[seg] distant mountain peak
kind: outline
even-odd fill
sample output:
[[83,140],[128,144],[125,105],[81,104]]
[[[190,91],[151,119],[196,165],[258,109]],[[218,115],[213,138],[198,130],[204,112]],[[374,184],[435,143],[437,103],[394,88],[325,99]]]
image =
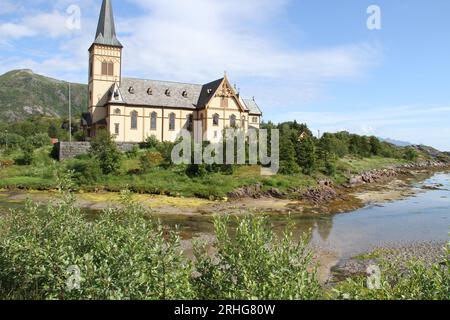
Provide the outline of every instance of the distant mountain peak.
[[[0,121],[11,121],[22,120],[34,115],[55,116],[67,116],[68,112],[68,82],[51,78],[37,74],[29,69],[12,70],[0,76]],[[83,84],[77,84],[73,83],[71,87],[72,89],[72,111],[74,115],[87,110],[87,86]]]
[[382,141],[385,142],[401,147],[405,147],[414,145],[415,144],[405,141],[397,140],[389,138],[378,138]]

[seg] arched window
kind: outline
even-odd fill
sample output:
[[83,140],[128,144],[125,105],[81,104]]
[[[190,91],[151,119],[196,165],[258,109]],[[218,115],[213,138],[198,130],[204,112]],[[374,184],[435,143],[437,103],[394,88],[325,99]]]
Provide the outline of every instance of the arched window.
[[156,130],[157,128],[157,113],[155,112],[154,111],[151,115],[151,130]]
[[131,128],[132,130],[136,130],[137,129],[138,117],[138,113],[137,111],[133,111],[131,114]]
[[186,128],[188,131],[192,131],[193,127],[193,116],[194,115],[190,114],[186,116]]
[[219,120],[220,118],[218,114],[214,114],[213,117],[213,126],[219,126]]
[[175,123],[176,117],[175,113],[171,113],[169,116],[169,130],[174,131],[175,129]]
[[236,117],[235,115],[231,115],[230,118],[230,127],[236,127]]

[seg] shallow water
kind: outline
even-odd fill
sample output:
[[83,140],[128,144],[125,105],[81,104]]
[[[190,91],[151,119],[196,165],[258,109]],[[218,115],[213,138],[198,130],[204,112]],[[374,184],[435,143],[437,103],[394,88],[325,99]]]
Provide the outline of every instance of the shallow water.
[[[312,241],[314,245],[333,251],[340,259],[345,259],[362,252],[366,252],[378,246],[397,244],[406,244],[414,242],[444,242],[448,240],[448,236],[450,224],[450,173],[438,173],[430,178],[414,185],[417,192],[415,196],[388,203],[376,204],[351,212],[332,216],[326,215],[317,217],[291,216],[296,225],[295,234],[299,236],[306,232],[312,232]],[[208,216],[171,215],[158,215],[162,223],[170,227],[178,225],[182,238],[186,240],[201,236],[210,238],[213,233],[212,217]],[[11,202],[5,193],[0,193],[0,211],[23,206],[21,201]],[[286,225],[288,218],[284,215],[273,215],[269,216],[274,229],[280,233]]]
[[[374,204],[352,212],[330,216],[313,217],[291,216],[296,224],[296,234],[300,235],[311,230],[313,244],[334,252],[342,259],[349,258],[356,254],[369,251],[379,246],[405,244],[420,242],[444,242],[448,240],[450,221],[450,173],[438,173],[429,179],[413,185],[417,195],[400,200],[379,204]],[[163,223],[173,226],[178,224],[184,238],[189,238],[202,235],[211,235],[213,231],[213,226],[209,217],[177,217],[171,216],[167,217],[161,216]],[[281,232],[287,222],[287,218],[279,215],[271,215],[270,219],[276,231]]]

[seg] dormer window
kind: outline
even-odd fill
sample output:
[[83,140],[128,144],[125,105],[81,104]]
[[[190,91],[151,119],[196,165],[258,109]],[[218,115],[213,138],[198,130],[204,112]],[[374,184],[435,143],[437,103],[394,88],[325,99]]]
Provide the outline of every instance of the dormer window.
[[149,95],[153,95],[153,90],[150,88],[148,88],[147,93]]
[[165,91],[165,95],[169,97],[171,96],[171,93],[170,89],[168,89]]
[[119,92],[117,91],[119,90],[115,90],[114,93],[114,98],[115,100],[119,100],[120,96]]
[[189,97],[188,96],[188,94],[186,90],[184,92],[183,90],[182,96],[185,98]]
[[207,93],[210,94],[212,94],[212,89],[207,89]]
[[128,91],[130,94],[134,94],[135,92],[135,90],[131,85],[128,90]]

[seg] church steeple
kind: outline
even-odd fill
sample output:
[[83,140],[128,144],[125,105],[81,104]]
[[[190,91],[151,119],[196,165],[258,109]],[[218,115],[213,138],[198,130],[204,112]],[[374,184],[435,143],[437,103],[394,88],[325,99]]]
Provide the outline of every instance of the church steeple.
[[111,0],[103,0],[96,34],[94,44],[113,46],[122,48],[122,45],[117,38],[116,34],[115,27],[113,12]]

